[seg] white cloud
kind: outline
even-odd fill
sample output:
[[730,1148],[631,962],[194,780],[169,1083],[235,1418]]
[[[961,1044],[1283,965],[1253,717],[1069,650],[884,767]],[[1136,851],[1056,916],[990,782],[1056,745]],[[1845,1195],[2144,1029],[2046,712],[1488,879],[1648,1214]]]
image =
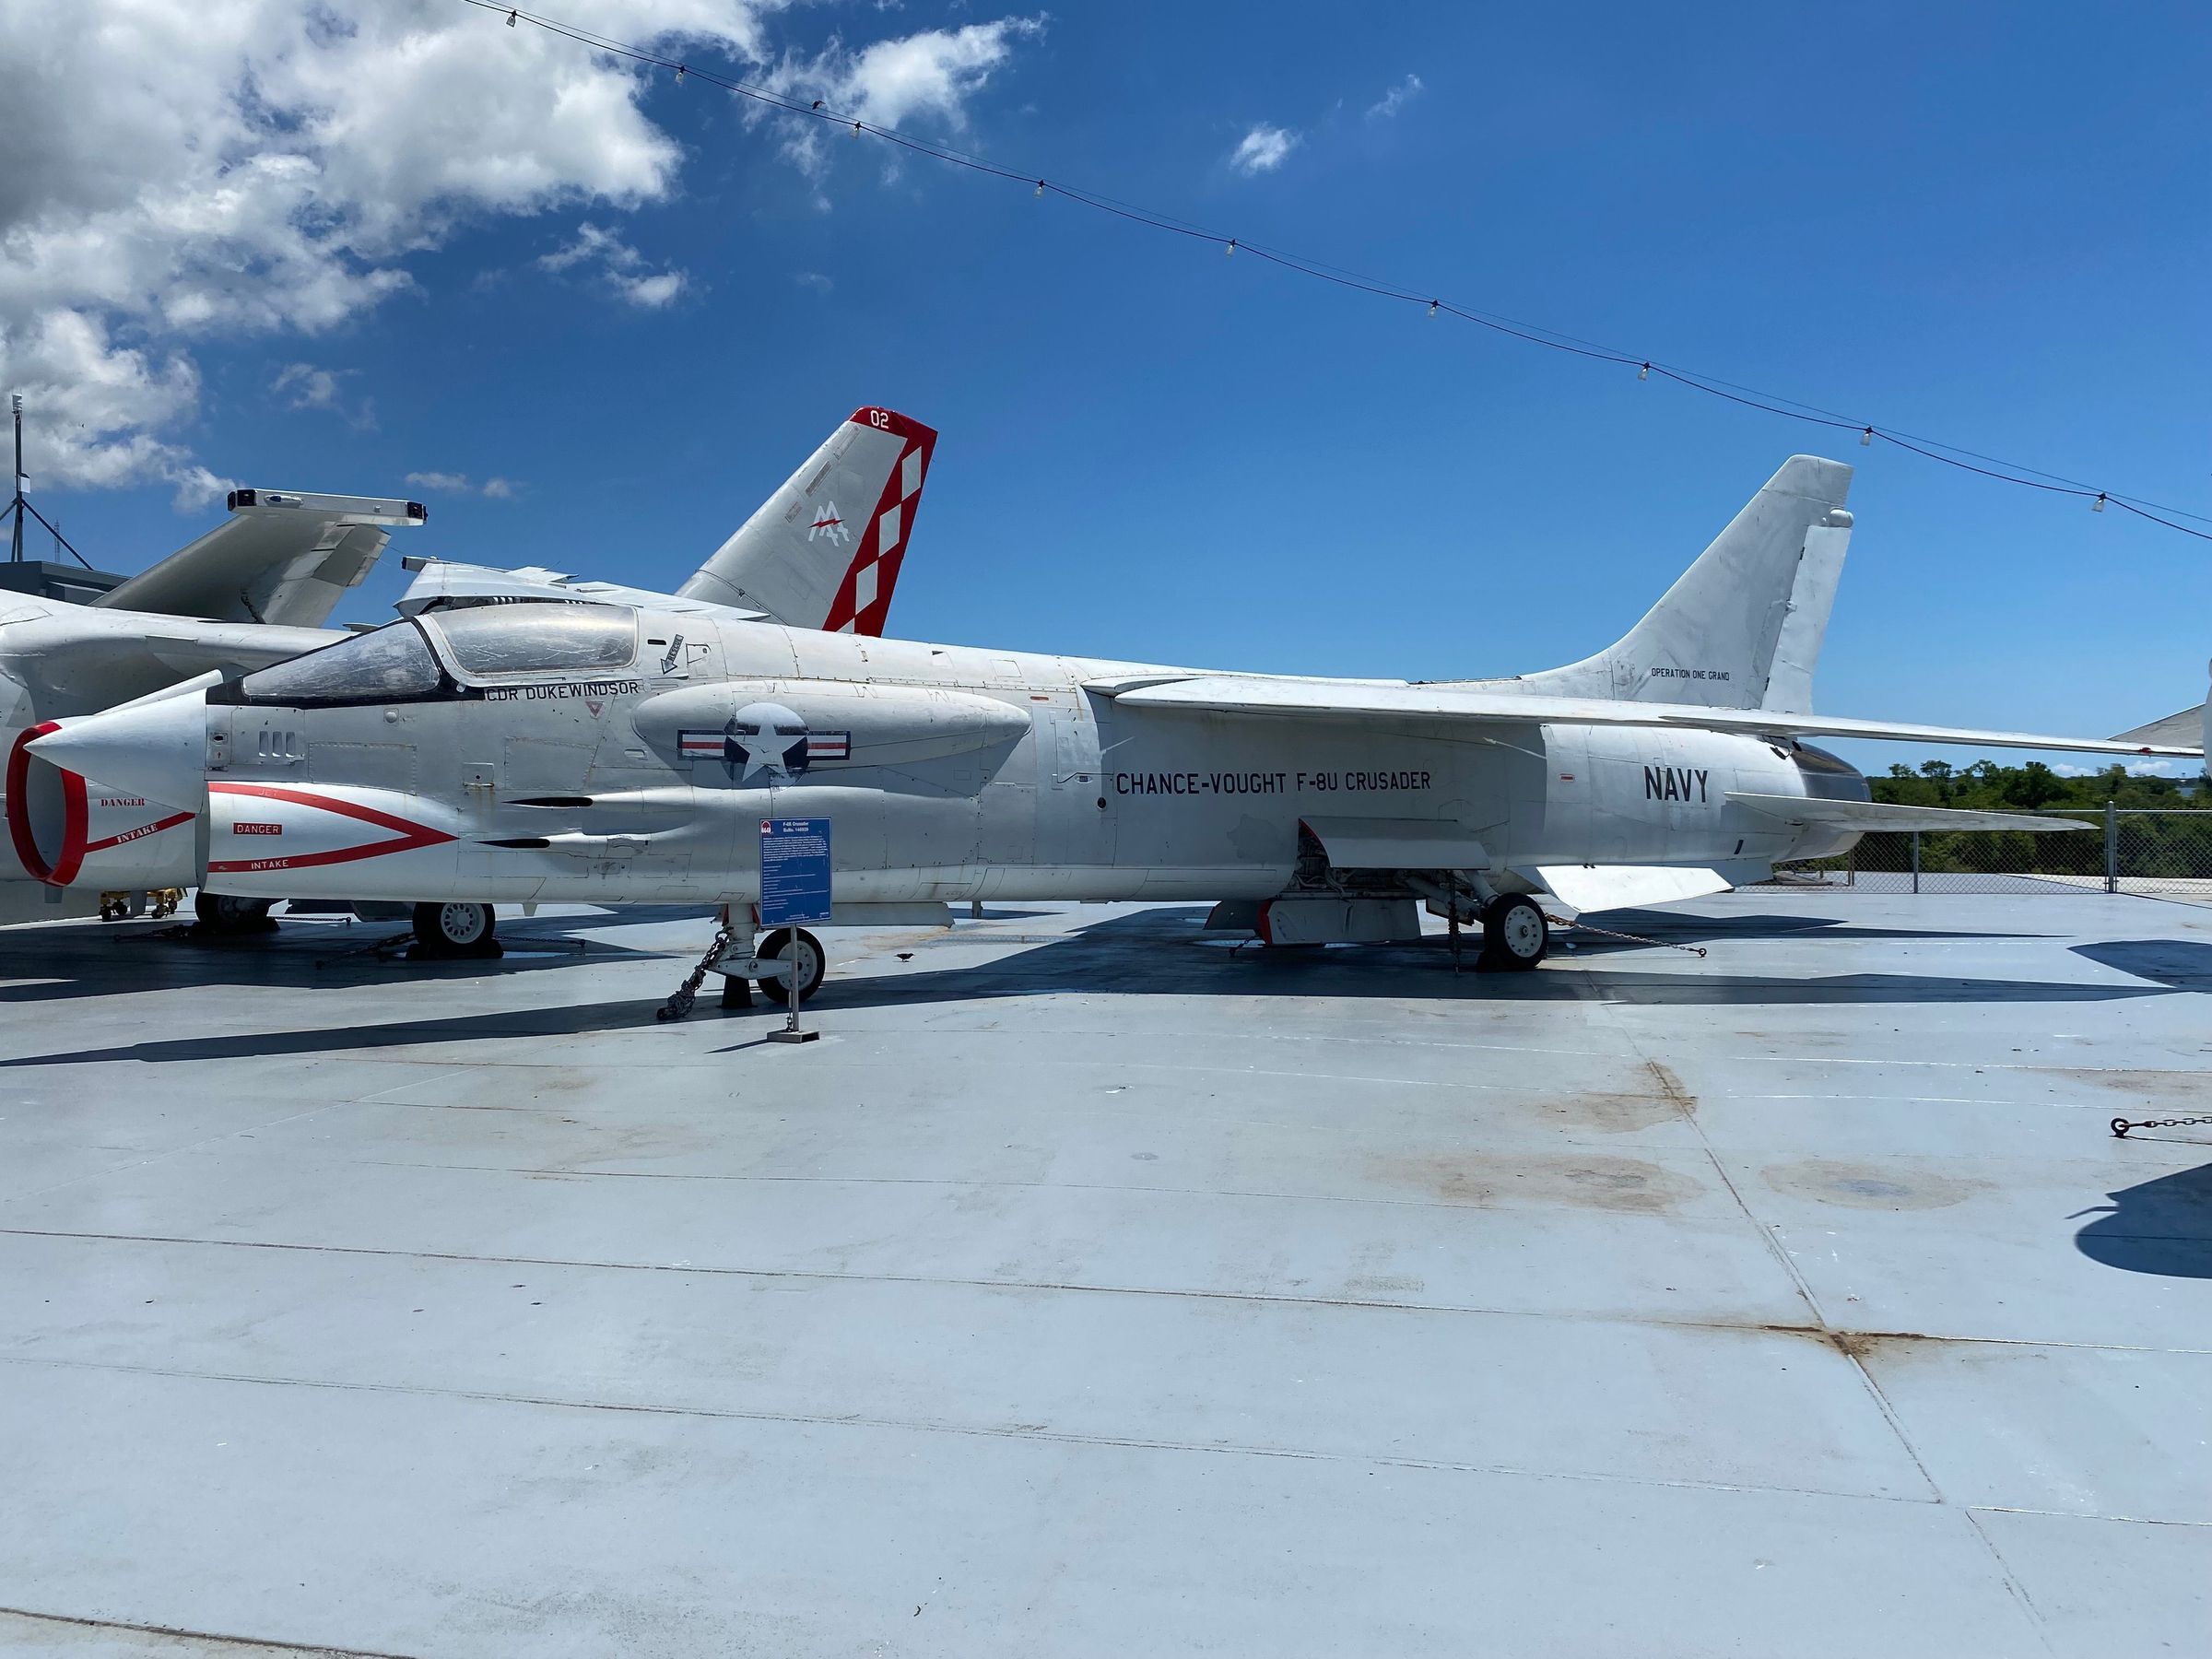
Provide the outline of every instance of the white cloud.
[[615,294],[641,308],[655,309],[670,304],[688,285],[688,274],[674,268],[658,273],[645,271],[643,255],[614,233],[590,221],[581,223],[574,240],[535,262],[542,269],[559,274],[586,265],[595,267],[596,275]]
[[1381,99],[1366,110],[1368,120],[1393,118],[1409,102],[1424,89],[1424,85],[1418,74],[1408,73],[1402,81],[1387,89]]
[[1301,141],[1300,135],[1284,128],[1263,123],[1253,126],[1239,143],[1230,159],[1231,167],[1249,176],[1276,171]]
[[834,289],[834,279],[823,273],[809,271],[799,271],[792,274],[794,282],[818,293],[827,295]]
[[[768,88],[786,97],[820,104],[825,110],[877,126],[900,127],[918,121],[957,133],[966,129],[968,103],[1011,57],[1016,41],[1041,34],[1044,18],[1012,17],[953,29],[930,29],[851,50],[835,39],[817,58],[784,58],[763,80]],[[784,140],[784,153],[811,176],[818,178],[828,170],[833,131],[825,122],[794,123]],[[748,113],[755,122],[767,117],[758,104]]]
[[350,403],[343,396],[343,382],[356,371],[326,370],[299,361],[286,366],[270,384],[273,392],[288,394],[288,406],[295,410],[314,409],[334,413],[358,430],[374,429],[375,424],[373,401],[366,398]]
[[[683,151],[641,108],[653,72],[450,0],[390,0],[344,6],[270,0],[11,0],[0,6],[0,59],[15,68],[0,138],[0,391],[21,390],[29,405],[29,457],[50,486],[104,487],[167,480],[203,496],[224,487],[183,441],[200,394],[194,351],[209,340],[329,331],[417,285],[407,262],[470,222],[584,206],[618,213],[674,194]],[[1010,20],[826,53],[838,89],[851,89],[871,120],[935,109],[958,126],[966,100],[1031,24]],[[604,35],[734,58],[756,77],[776,60],[762,26],[786,0],[570,0],[562,15]],[[629,304],[665,306],[685,289],[681,273],[610,265],[609,288]]]
[[[2194,778],[2205,772],[2204,764],[2196,762],[2181,762],[2171,759],[2159,758],[2131,760],[2122,763],[2127,775],[2147,777]],[[2112,762],[2102,766],[2091,766],[2059,761],[2051,768],[2058,775],[2076,778],[2100,775],[2111,770]]]
[[505,500],[513,498],[518,488],[511,480],[497,477],[488,478],[478,485],[466,475],[442,471],[421,471],[406,474],[405,482],[410,486],[431,493],[483,496],[488,499]]

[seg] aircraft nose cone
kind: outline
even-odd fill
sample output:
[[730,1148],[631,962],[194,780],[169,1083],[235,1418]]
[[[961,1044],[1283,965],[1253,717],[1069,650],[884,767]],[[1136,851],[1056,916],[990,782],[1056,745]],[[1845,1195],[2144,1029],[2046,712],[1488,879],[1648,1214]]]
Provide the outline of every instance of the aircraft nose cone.
[[206,796],[206,710],[204,693],[197,692],[62,721],[55,730],[26,745],[29,752],[43,760],[119,790],[124,790],[178,807],[197,809]]

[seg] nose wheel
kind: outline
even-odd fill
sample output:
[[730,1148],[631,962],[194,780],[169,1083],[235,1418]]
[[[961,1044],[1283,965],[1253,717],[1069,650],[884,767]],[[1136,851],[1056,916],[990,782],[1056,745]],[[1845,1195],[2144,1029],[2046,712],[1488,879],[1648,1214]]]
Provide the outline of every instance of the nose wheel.
[[757,960],[786,963],[784,974],[759,979],[761,994],[779,1005],[789,1006],[794,982],[798,989],[798,1000],[802,1003],[818,990],[826,973],[827,954],[817,937],[804,929],[778,928],[762,936],[754,953]]
[[1527,971],[1535,969],[1548,951],[1548,925],[1539,906],[1524,894],[1500,896],[1486,908],[1482,915],[1483,943],[1477,967],[1488,971]]

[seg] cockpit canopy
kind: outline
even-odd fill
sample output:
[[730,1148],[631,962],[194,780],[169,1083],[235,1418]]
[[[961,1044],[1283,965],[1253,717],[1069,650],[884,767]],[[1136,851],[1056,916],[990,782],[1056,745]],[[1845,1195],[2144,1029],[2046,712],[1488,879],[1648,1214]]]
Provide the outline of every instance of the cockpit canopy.
[[445,694],[459,695],[465,686],[549,674],[611,671],[629,665],[637,653],[637,613],[621,606],[557,602],[526,602],[433,612],[390,624],[244,677],[236,686],[240,701],[293,706],[416,700]]

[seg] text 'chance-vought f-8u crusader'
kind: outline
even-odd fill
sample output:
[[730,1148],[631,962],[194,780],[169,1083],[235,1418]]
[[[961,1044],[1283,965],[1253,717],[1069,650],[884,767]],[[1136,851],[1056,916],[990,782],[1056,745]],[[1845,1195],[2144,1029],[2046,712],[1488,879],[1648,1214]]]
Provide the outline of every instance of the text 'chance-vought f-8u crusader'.
[[[1531,968],[1547,951],[1546,903],[1584,911],[1694,896],[1766,876],[1774,861],[1837,853],[1869,829],[2048,827],[2045,819],[1876,805],[1856,771],[1802,739],[1825,735],[2120,754],[2199,754],[2187,744],[2158,746],[1821,717],[1809,712],[1811,673],[1849,532],[1847,465],[1793,457],[1621,642],[1583,663],[1513,679],[1425,683],[1262,677],[884,640],[597,602],[526,602],[424,613],[212,689],[69,722],[31,747],[61,762],[198,809],[207,884],[218,891],[427,901],[445,897],[723,903],[741,919],[759,894],[758,828],[764,818],[832,819],[837,919],[858,921],[970,898],[1223,900],[1276,944],[1412,937],[1422,909],[1480,923],[1490,966]],[[819,979],[819,946],[788,938],[736,947],[723,970]]]
[[[160,888],[200,882],[206,841],[194,824],[203,793],[195,782],[184,805],[59,764],[31,747],[55,719],[175,689],[192,689],[346,639],[345,634],[268,623],[322,623],[346,584],[359,581],[384,537],[363,526],[421,522],[421,509],[342,498],[245,491],[233,498],[233,521],[110,595],[126,610],[23,600],[0,618],[0,690],[19,686],[4,790],[9,839],[24,877],[0,884],[0,921],[57,916],[120,889]],[[862,635],[880,633],[905,555],[937,433],[896,411],[869,407],[853,413],[674,595],[642,592],[535,567],[507,571],[410,557],[406,564],[422,573],[400,603],[403,611],[577,598],[652,606],[672,617],[666,669],[700,660],[713,621],[767,620]],[[417,934],[432,952],[481,949],[489,943],[493,911],[483,895],[453,895],[414,908]],[[309,765],[300,726],[257,728],[253,761],[274,776],[322,780],[344,750],[327,747]],[[300,887],[229,895],[202,884],[201,920],[220,926],[257,925],[274,899],[319,896]],[[188,621],[135,613],[170,609],[224,620]]]

